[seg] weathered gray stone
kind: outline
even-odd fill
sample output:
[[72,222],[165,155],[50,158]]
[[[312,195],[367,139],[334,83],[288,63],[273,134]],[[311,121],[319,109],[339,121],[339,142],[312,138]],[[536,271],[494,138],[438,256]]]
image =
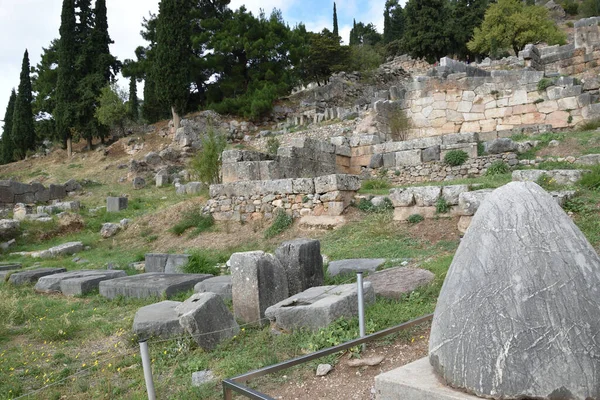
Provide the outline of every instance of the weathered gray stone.
[[429,147],[421,151],[422,162],[440,161],[440,147],[441,146],[436,146]]
[[459,209],[458,211],[461,216],[471,216],[475,214],[481,204],[493,190],[491,189],[482,189],[476,191],[460,193],[458,205]]
[[22,268],[22,264],[18,263],[4,263],[0,264],[0,271],[6,271],[17,270]]
[[49,195],[51,200],[62,199],[67,196],[66,195],[66,191],[64,186],[62,185],[58,185],[50,184],[48,190],[49,188]]
[[448,205],[454,206],[459,204],[459,199],[460,193],[467,192],[469,191],[469,185],[452,185],[450,186],[446,186],[442,188],[442,196]]
[[331,371],[333,370],[333,366],[330,364],[320,364],[317,366],[316,375],[316,376],[320,377],[325,376]]
[[82,190],[82,186],[74,179],[69,179],[64,185],[66,192],[73,192]]
[[162,187],[167,186],[170,182],[170,177],[167,171],[165,170],[160,170],[155,176],[155,181],[156,187]]
[[438,186],[425,186],[421,187],[414,187],[406,189],[414,192],[415,204],[420,207],[428,207],[435,206],[441,195],[442,189]]
[[407,189],[399,188],[397,189],[391,189],[389,197],[394,207],[407,207],[411,206],[415,204],[414,191]]
[[140,177],[135,177],[133,180],[133,188],[137,190],[145,188],[146,184],[146,182],[144,178]]
[[401,267],[396,267],[377,272],[370,274],[365,280],[372,284],[376,295],[393,299],[399,299],[405,294],[410,293],[420,286],[426,285],[433,281],[435,277],[433,273],[427,270],[417,268]]
[[195,292],[200,293],[211,292],[220,295],[224,299],[228,300],[232,299],[232,279],[231,275],[224,275],[207,279],[195,285],[194,290]]
[[515,170],[512,174],[513,181],[530,181],[535,182],[545,175],[559,185],[572,185],[579,181],[585,171],[579,170]]
[[145,256],[145,271],[148,272],[160,273],[164,273],[169,254],[153,253],[146,253]]
[[501,398],[572,399],[580,400],[600,398],[600,360],[597,356],[600,345],[600,310],[595,301],[600,285],[600,258],[581,232],[567,215],[545,191],[532,182],[512,182],[494,191],[480,207],[454,257],[438,300],[430,337],[430,360],[437,374],[450,385],[482,397]]
[[328,274],[332,277],[343,274],[355,274],[358,272],[367,272],[372,273],[376,271],[378,267],[384,264],[386,260],[384,259],[368,259],[350,259],[335,261],[330,262],[328,266]]
[[119,224],[111,223],[104,223],[101,228],[101,229],[100,233],[103,238],[109,238],[117,234],[120,229],[120,225]]
[[383,167],[383,161],[384,163],[383,154],[374,154],[371,158],[370,162],[368,167],[372,169],[380,168]]
[[118,212],[127,208],[128,206],[128,199],[125,197],[107,197],[107,212]]
[[175,308],[183,303],[179,302],[166,300],[161,302],[142,307],[135,314],[133,325],[133,333],[138,335],[138,338],[142,340],[154,337],[165,339],[182,336],[185,332],[179,321],[179,315]]
[[91,274],[73,278],[65,279],[60,282],[60,290],[64,295],[71,296],[85,295],[99,289],[99,283],[103,281],[128,276],[124,271],[114,270],[110,271],[101,271],[101,273]]
[[395,166],[410,166],[417,165],[421,164],[421,152],[420,148],[415,150],[411,150],[401,151],[395,153]]
[[[357,284],[348,284],[345,285],[313,287],[280,302],[268,308],[265,314],[277,327],[286,330],[294,330],[304,328],[311,330],[317,330],[327,326],[341,317],[351,318],[356,316],[358,312],[357,295]],[[375,300],[375,293],[370,282],[363,282],[364,304],[372,304]]]
[[179,316],[179,322],[186,332],[192,336],[198,345],[207,351],[213,350],[219,343],[232,337],[239,333],[240,329],[237,323],[221,297],[214,293],[197,293],[175,308]]
[[20,272],[15,272],[10,275],[9,282],[15,285],[19,285],[30,284],[37,282],[41,278],[45,276],[66,272],[66,268],[40,268],[38,269],[28,270]]
[[596,165],[600,164],[600,154],[592,154],[588,155],[581,156],[577,159],[577,163],[584,165]]
[[209,383],[215,380],[216,379],[212,371],[208,370],[194,372],[192,372],[192,386],[197,387],[199,387],[207,383]]
[[[36,291],[45,293],[56,292],[61,292],[61,284],[63,281],[80,278],[93,278],[92,283],[95,282],[95,286],[97,289],[99,281],[104,280],[118,278],[126,276],[125,271],[113,270],[81,270],[77,271],[64,272],[42,277],[39,279],[35,286]],[[75,293],[79,295],[84,293]]]
[[484,143],[484,151],[488,154],[499,154],[507,152],[513,152],[518,150],[518,144],[509,138],[500,138]]
[[20,222],[16,220],[4,219],[0,219],[0,239],[9,239],[13,237],[18,233],[20,226]]
[[182,267],[188,263],[190,255],[186,254],[170,254],[167,259],[165,266],[164,273],[184,273]]
[[190,182],[185,185],[186,187],[186,194],[197,195],[204,189],[205,185],[201,182]]
[[359,176],[340,174],[335,174],[331,175],[322,176],[314,178],[315,192],[320,194],[335,191],[355,191],[359,190],[361,185]]
[[158,153],[153,152],[149,152],[149,153],[145,155],[144,159],[147,164],[153,166],[154,166],[158,165],[162,163],[162,160]]
[[101,295],[110,299],[120,296],[135,298],[160,297],[166,296],[167,298],[181,292],[184,292],[193,288],[195,284],[213,276],[206,274],[176,274],[154,273],[146,273],[138,275],[131,276],[100,282],[99,289]]
[[275,251],[275,256],[280,262],[286,272],[288,284],[288,295],[293,295],[303,291],[311,287],[323,285],[323,281],[324,277],[322,257],[320,251],[320,242],[316,240],[302,238],[282,243]]
[[442,145],[451,145],[469,143],[476,143],[478,140],[478,133],[457,133],[455,134],[451,134],[442,136]]
[[287,278],[284,268],[275,256],[259,251],[254,252],[234,253],[230,258],[233,289],[232,295],[235,317],[245,323],[264,324],[264,311],[272,305],[288,297],[288,285]]

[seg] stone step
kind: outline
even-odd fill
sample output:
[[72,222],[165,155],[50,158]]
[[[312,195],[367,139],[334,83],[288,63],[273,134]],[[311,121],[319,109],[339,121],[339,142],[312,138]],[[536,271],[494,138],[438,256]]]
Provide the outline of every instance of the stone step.
[[66,272],[66,268],[41,268],[19,272],[12,273],[9,278],[9,282],[15,285],[22,285],[35,283],[41,278],[45,276]]
[[118,296],[133,298],[162,297],[164,296],[168,298],[179,293],[192,289],[197,283],[212,277],[214,275],[204,274],[178,274],[156,273],[146,273],[137,275],[114,279],[100,282],[99,289],[101,295],[110,299],[114,299]]

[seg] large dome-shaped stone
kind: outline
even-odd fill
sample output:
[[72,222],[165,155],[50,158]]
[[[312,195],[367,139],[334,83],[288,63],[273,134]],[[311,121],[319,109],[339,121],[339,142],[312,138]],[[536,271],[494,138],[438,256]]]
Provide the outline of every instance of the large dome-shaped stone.
[[579,400],[600,399],[600,259],[585,237],[549,194],[532,182],[513,182],[494,191],[482,204],[457,251],[446,278],[438,301],[430,337],[430,360],[437,374],[449,385],[483,397],[502,399],[550,399]]

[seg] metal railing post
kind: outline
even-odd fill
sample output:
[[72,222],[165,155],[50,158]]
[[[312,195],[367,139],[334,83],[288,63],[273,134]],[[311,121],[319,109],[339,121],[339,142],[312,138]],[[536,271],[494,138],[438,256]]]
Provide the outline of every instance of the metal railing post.
[[[364,338],[366,334],[365,330],[364,311],[364,304],[363,281],[363,277],[362,272],[357,272],[357,282],[358,304],[359,328],[360,334],[360,338]],[[362,351],[366,350],[366,344],[362,344]]]
[[139,342],[145,381],[149,400],[154,400],[156,399],[152,373],[150,356],[149,355],[148,344],[146,340]]

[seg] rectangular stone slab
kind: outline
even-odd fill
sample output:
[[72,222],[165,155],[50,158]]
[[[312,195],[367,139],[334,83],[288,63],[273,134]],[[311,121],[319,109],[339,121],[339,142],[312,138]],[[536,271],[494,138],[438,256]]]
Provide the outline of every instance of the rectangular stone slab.
[[127,276],[127,274],[123,271],[109,271],[115,273],[107,275],[103,274],[84,276],[76,278],[67,279],[60,282],[60,290],[63,294],[68,296],[83,295],[98,289],[100,282]]
[[[96,281],[96,288],[99,282],[103,280],[118,278],[127,276],[124,271],[114,270],[79,270],[77,271],[72,271],[55,274],[43,277],[39,279],[35,287],[35,291],[46,293],[61,291],[62,282],[79,278],[86,280]],[[71,293],[74,294],[83,294],[81,293]]]
[[100,282],[99,291],[102,296],[112,299],[120,295],[126,297],[136,298],[159,297],[165,296],[168,298],[178,293],[192,289],[197,283],[214,276],[207,274],[176,274],[154,273],[146,273],[137,275]]
[[22,264],[18,263],[13,263],[15,264],[0,264],[0,271],[7,271],[20,269],[22,268]]
[[481,400],[480,398],[451,388],[443,384],[434,373],[433,369],[429,362],[429,358],[425,357],[417,361],[379,375],[375,378],[376,400],[383,400]]
[[19,272],[14,273],[10,275],[9,282],[15,285],[21,285],[35,283],[41,278],[45,276],[66,272],[66,268],[41,268],[37,269]]

